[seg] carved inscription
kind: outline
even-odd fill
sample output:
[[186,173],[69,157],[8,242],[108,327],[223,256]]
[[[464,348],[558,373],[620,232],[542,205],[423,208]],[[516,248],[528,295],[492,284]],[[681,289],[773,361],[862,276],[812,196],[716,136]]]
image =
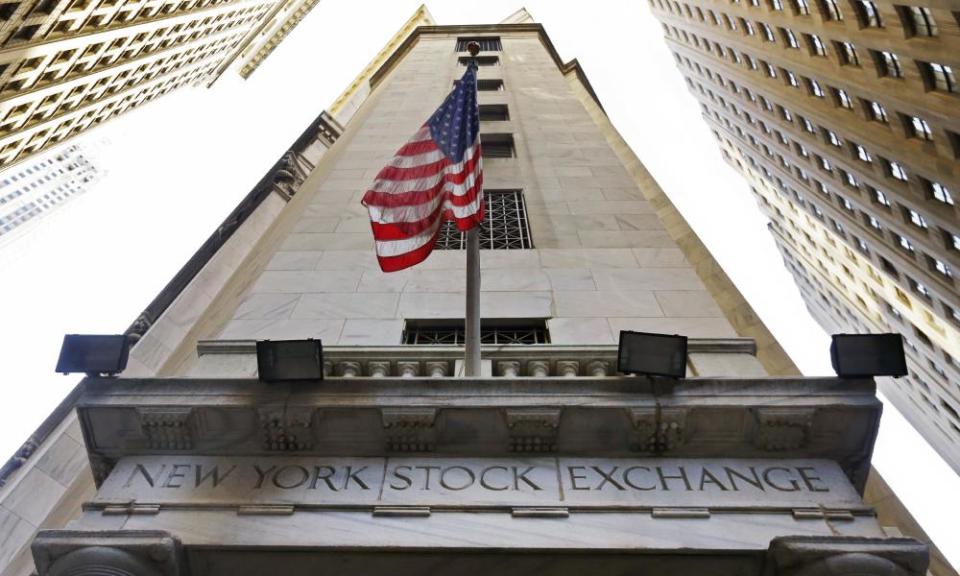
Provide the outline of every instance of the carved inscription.
[[684,507],[721,508],[816,507],[854,509],[864,506],[837,464],[824,460],[746,460],[645,458],[623,459],[555,458],[442,458],[420,457],[376,458],[142,456],[121,459],[102,486],[96,499],[101,503],[176,504],[221,505],[298,504],[314,506],[421,506],[458,508],[510,506],[544,506],[622,508]]

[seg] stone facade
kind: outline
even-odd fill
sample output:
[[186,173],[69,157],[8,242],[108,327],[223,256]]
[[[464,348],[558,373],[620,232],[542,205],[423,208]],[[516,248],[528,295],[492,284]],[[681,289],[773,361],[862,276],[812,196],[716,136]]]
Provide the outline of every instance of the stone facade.
[[[422,26],[401,41],[363,81],[371,90],[336,141],[289,199],[252,229],[226,267],[211,260],[210,272],[219,271],[196,301],[187,290],[161,318],[181,309],[189,319],[174,332],[147,330],[121,378],[86,378],[76,410],[97,491],[72,518],[38,533],[32,548],[40,576],[101,569],[120,574],[296,574],[417,572],[580,573],[587,569],[626,573],[641,564],[663,574],[848,574],[866,570],[917,576],[927,569],[927,548],[912,539],[891,537],[862,499],[881,410],[872,380],[784,377],[793,366],[613,128],[577,63],[562,63],[540,25],[523,23],[492,26]],[[498,342],[484,347],[483,377],[459,378],[460,346],[405,344],[408,331],[463,317],[463,251],[442,250],[414,269],[385,276],[376,266],[368,220],[358,200],[379,169],[426,118],[460,74],[458,38],[499,37],[498,65],[481,67],[481,80],[502,80],[503,90],[480,92],[480,103],[506,105],[509,119],[481,123],[482,135],[512,136],[513,152],[485,160],[485,190],[522,190],[534,248],[483,251],[482,311],[493,332],[534,320],[547,330],[536,344]],[[620,329],[689,335],[687,377],[674,380],[616,373],[616,337]],[[324,380],[269,384],[258,379],[254,344],[257,340],[319,338],[324,344]]]

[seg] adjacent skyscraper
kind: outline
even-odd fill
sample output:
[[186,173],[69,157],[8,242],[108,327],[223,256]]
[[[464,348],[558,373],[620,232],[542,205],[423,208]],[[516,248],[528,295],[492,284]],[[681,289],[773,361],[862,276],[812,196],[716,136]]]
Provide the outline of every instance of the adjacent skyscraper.
[[236,58],[241,40],[296,0],[164,0],[148,3],[131,0],[15,0],[0,2],[0,169],[66,140],[89,128],[178,87],[201,82],[222,63]]
[[31,163],[27,163],[0,174],[0,246],[18,235],[32,222],[36,222],[38,218],[79,195],[84,193],[103,176],[103,169],[85,155],[83,147],[74,144]]
[[960,261],[960,161],[960,88],[956,74],[960,67],[960,12],[955,4],[924,1],[815,0],[649,0],[654,13],[662,22],[667,42],[728,162],[745,176],[770,222],[770,229],[812,313],[829,332],[901,332],[906,340],[911,376],[881,383],[883,390],[947,461],[960,472],[960,294],[956,284]]

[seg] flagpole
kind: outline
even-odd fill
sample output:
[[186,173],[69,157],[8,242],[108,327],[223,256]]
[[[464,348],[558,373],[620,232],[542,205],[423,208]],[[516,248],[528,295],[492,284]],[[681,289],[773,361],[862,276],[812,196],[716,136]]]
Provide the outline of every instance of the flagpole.
[[[481,372],[480,319],[480,249],[479,226],[475,226],[466,232],[466,290],[465,313],[465,376],[470,377],[479,377]],[[467,48],[473,60],[472,64],[476,64],[476,57],[480,50],[480,45],[476,42],[470,42]]]

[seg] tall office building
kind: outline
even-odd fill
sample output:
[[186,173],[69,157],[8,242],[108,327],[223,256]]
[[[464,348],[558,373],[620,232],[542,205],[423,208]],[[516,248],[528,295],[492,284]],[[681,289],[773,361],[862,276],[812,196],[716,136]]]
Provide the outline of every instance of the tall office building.
[[960,473],[960,293],[956,285],[960,262],[960,161],[960,87],[955,76],[960,67],[960,12],[955,5],[925,1],[855,0],[705,0],[699,1],[651,0],[650,5],[663,26],[667,42],[728,162],[745,176],[770,222],[769,228],[814,317],[830,332],[900,332],[906,340],[910,377],[881,381],[882,390],[953,468]]
[[90,159],[84,148],[77,143],[39,158],[36,162],[24,164],[0,173],[0,247],[19,236],[41,217],[89,190],[104,174],[103,168]]
[[[777,575],[858,574],[923,575],[929,560],[924,544],[887,531],[865,498],[880,410],[872,379],[803,378],[614,128],[579,64],[561,61],[543,27],[533,23],[420,27],[382,53],[348,99],[356,104],[345,126],[323,114],[257,188],[263,200],[241,204],[228,241],[216,235],[128,333],[137,340],[121,377],[88,377],[36,438],[36,447],[0,489],[0,510],[12,536],[0,541],[0,557],[13,559],[12,574],[32,568],[21,542],[32,540],[32,558],[39,576],[92,573],[185,575],[466,573],[535,574],[619,573]],[[431,114],[466,68],[470,41],[480,42],[479,93],[487,214],[481,238],[483,377],[460,377],[465,272],[462,236],[449,226],[441,231],[437,250],[419,267],[387,275],[377,267],[368,217],[359,201],[376,174]],[[688,346],[663,351],[680,372],[664,379],[645,375],[649,365],[617,364],[621,330],[688,335]],[[268,368],[287,370],[282,340],[322,339],[323,350],[301,355],[306,381],[277,381]]]
[[0,4],[0,169],[16,163],[66,140],[95,125],[179,87],[202,82],[223,63],[238,57],[238,46],[248,34],[294,0],[156,0],[148,2],[136,0],[3,0]]

